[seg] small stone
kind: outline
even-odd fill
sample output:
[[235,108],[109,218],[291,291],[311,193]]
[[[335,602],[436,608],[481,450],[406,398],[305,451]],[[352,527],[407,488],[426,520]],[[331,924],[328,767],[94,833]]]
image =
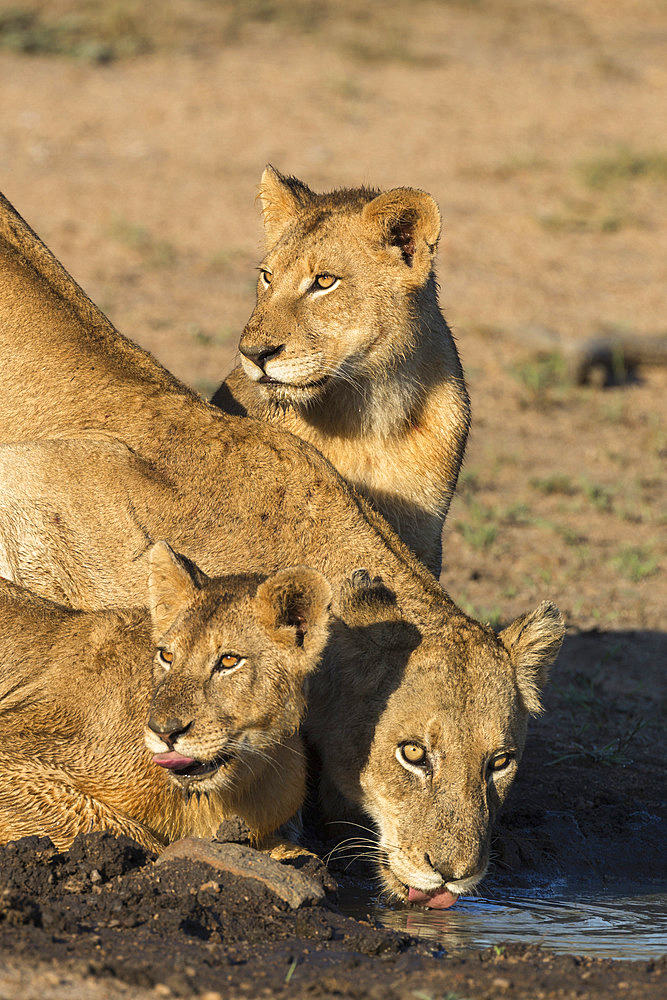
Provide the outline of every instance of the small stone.
[[215,991],[207,991],[199,995],[199,1000],[223,1000],[222,996],[219,992]]
[[215,841],[225,843],[232,843],[249,844],[250,840],[250,830],[244,820],[236,816],[232,816],[224,820],[219,826],[215,835]]
[[79,893],[84,891],[86,887],[86,880],[84,875],[75,875],[70,877],[62,883],[62,887],[66,892]]
[[89,877],[91,882],[98,883],[102,881],[102,877],[100,873],[97,869],[93,869],[90,873]]
[[511,981],[503,977],[496,977],[492,982],[492,986],[498,989],[505,990],[509,989],[511,985]]
[[157,996],[164,997],[171,997],[172,993],[171,989],[166,985],[162,983],[157,983],[154,988],[154,991]]
[[259,882],[294,909],[323,901],[325,894],[323,888],[318,882],[279,862],[264,853],[247,846],[234,843],[221,843],[191,837],[170,844],[157,860],[156,864],[160,865],[177,860],[186,860],[205,863],[220,871],[225,871],[242,878],[253,879]]

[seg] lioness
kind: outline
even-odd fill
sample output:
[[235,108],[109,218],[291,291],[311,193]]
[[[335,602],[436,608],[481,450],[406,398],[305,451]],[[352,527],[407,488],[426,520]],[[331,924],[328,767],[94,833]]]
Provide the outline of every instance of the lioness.
[[442,528],[457,481],[469,428],[469,401],[455,342],[438,306],[434,261],[441,227],[438,206],[429,194],[406,187],[383,192],[365,188],[316,195],[302,182],[266,166],[259,188],[268,250],[259,271],[256,307],[238,344],[243,359],[211,399],[226,412],[268,420],[310,442],[329,459],[339,472],[376,506],[402,538],[436,576],[440,573]]
[[149,549],[148,610],[74,611],[38,597],[7,581],[0,580],[0,710],[3,752],[0,764],[0,842],[32,834],[49,836],[59,849],[66,849],[77,834],[97,828],[127,834],[154,851],[184,835],[213,836],[224,816],[242,816],[256,841],[275,830],[299,809],[304,793],[305,761],[298,729],[305,707],[302,685],[316,666],[326,640],[330,589],[320,572],[303,567],[284,570],[265,580],[255,576],[206,577],[197,567],[176,555],[161,541]]
[[[400,899],[462,889],[481,876],[479,842],[485,844],[497,785],[481,777],[480,762],[519,752],[527,713],[537,709],[539,691],[563,634],[563,622],[553,605],[545,604],[499,637],[463,613],[375,510],[356,494],[314,448],[268,423],[230,417],[200,400],[146,354],[119,335],[5,201],[0,217],[0,440],[22,442],[0,448],[0,559],[17,583],[29,576],[32,587],[50,597],[53,575],[58,576],[59,599],[92,607],[132,605],[143,600],[146,552],[151,541],[162,537],[213,576],[234,569],[268,576],[285,566],[305,563],[321,571],[333,587],[333,629],[311,687],[315,713],[306,721],[309,737],[323,760],[324,798],[337,819],[353,803],[385,831],[403,811],[387,861],[391,889]],[[430,753],[432,726],[459,734],[457,781],[451,789],[434,750],[428,772],[399,754],[412,743]],[[361,566],[392,588],[381,600],[347,600],[347,582]],[[447,801],[451,825],[430,830],[413,818]],[[474,685],[477,708],[467,715],[467,685]],[[408,869],[397,864],[403,852],[422,858]],[[448,858],[467,854],[470,862],[452,867]],[[510,783],[515,763],[510,762],[505,787]]]

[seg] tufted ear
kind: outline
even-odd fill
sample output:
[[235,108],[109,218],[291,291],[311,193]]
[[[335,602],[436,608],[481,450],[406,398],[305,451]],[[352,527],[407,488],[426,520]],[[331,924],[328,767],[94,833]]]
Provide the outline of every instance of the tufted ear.
[[326,639],[332,594],[330,586],[322,574],[310,567],[300,566],[280,571],[259,585],[254,601],[257,618],[274,641],[286,647],[302,647],[306,641],[310,651],[316,643],[323,646]]
[[500,633],[498,637],[508,651],[516,672],[517,683],[522,700],[527,711],[533,714],[539,714],[542,710],[540,695],[546,683],[550,666],[555,661],[561,646],[565,632],[565,622],[558,608],[550,602],[546,601],[540,604],[537,609],[530,614],[521,616]]
[[148,601],[152,624],[152,630],[155,641],[159,641],[174,623],[177,617],[192,600],[207,578],[203,572],[186,558],[175,553],[166,541],[159,541],[151,546],[148,551]]
[[315,195],[304,183],[294,177],[283,175],[269,164],[265,169],[261,178],[258,196],[261,202],[267,246],[273,246],[294,216],[314,199]]
[[405,265],[415,269],[415,276],[424,281],[430,271],[441,229],[440,212],[434,199],[426,193],[412,188],[396,188],[381,194],[365,206],[361,217],[368,225],[373,238],[383,247],[392,248],[399,252]]

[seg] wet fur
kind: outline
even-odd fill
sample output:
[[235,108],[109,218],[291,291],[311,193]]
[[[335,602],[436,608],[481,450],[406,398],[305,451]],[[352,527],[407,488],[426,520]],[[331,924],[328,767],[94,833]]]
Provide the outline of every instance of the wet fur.
[[[315,668],[326,639],[330,589],[319,573],[305,569],[284,571],[265,583],[258,577],[207,578],[199,572],[194,585],[187,566],[160,544],[152,549],[152,569],[163,578],[145,597],[152,610],[76,611],[40,598],[5,580],[0,580],[0,714],[3,752],[0,764],[0,842],[30,835],[49,836],[59,849],[66,849],[78,833],[96,829],[127,834],[154,851],[186,835],[213,836],[224,817],[240,815],[257,843],[284,823],[300,808],[304,794],[305,756],[297,730],[305,708],[303,681]],[[228,746],[235,751],[229,763],[208,779],[178,779],[152,762],[152,754],[168,748],[145,724],[158,714],[193,720],[188,732],[174,743],[177,750],[207,761]],[[276,588],[290,586],[310,602],[308,630],[300,645],[282,614]],[[248,658],[237,674],[213,677],[210,669],[218,650],[232,649]],[[159,643],[177,652],[171,668],[166,674],[155,651]],[[157,601],[162,609],[169,603],[169,615],[156,617]]]

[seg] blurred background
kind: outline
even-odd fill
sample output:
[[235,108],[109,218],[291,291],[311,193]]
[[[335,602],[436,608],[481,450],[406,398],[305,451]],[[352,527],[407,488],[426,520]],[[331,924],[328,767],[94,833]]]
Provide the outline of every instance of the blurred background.
[[544,348],[543,328],[577,343],[611,327],[631,339],[665,331],[664,285],[667,237],[665,106],[667,10],[664,0],[338,0],[161,0],[1,0],[0,5],[0,186],[9,199],[122,332],[146,347],[179,376],[208,397],[234,363],[236,341],[251,311],[262,239],[256,188],[266,162],[320,190],[349,185],[416,186],[434,194],[445,222],[438,265],[443,310],[456,336],[470,385],[474,419],[467,460],[446,531],[443,581],[459,604],[495,626],[549,596],[565,611],[572,626],[584,629],[661,629],[665,603],[664,554],[665,366],[640,364],[632,377],[622,369],[615,386],[577,385],[561,350]]

